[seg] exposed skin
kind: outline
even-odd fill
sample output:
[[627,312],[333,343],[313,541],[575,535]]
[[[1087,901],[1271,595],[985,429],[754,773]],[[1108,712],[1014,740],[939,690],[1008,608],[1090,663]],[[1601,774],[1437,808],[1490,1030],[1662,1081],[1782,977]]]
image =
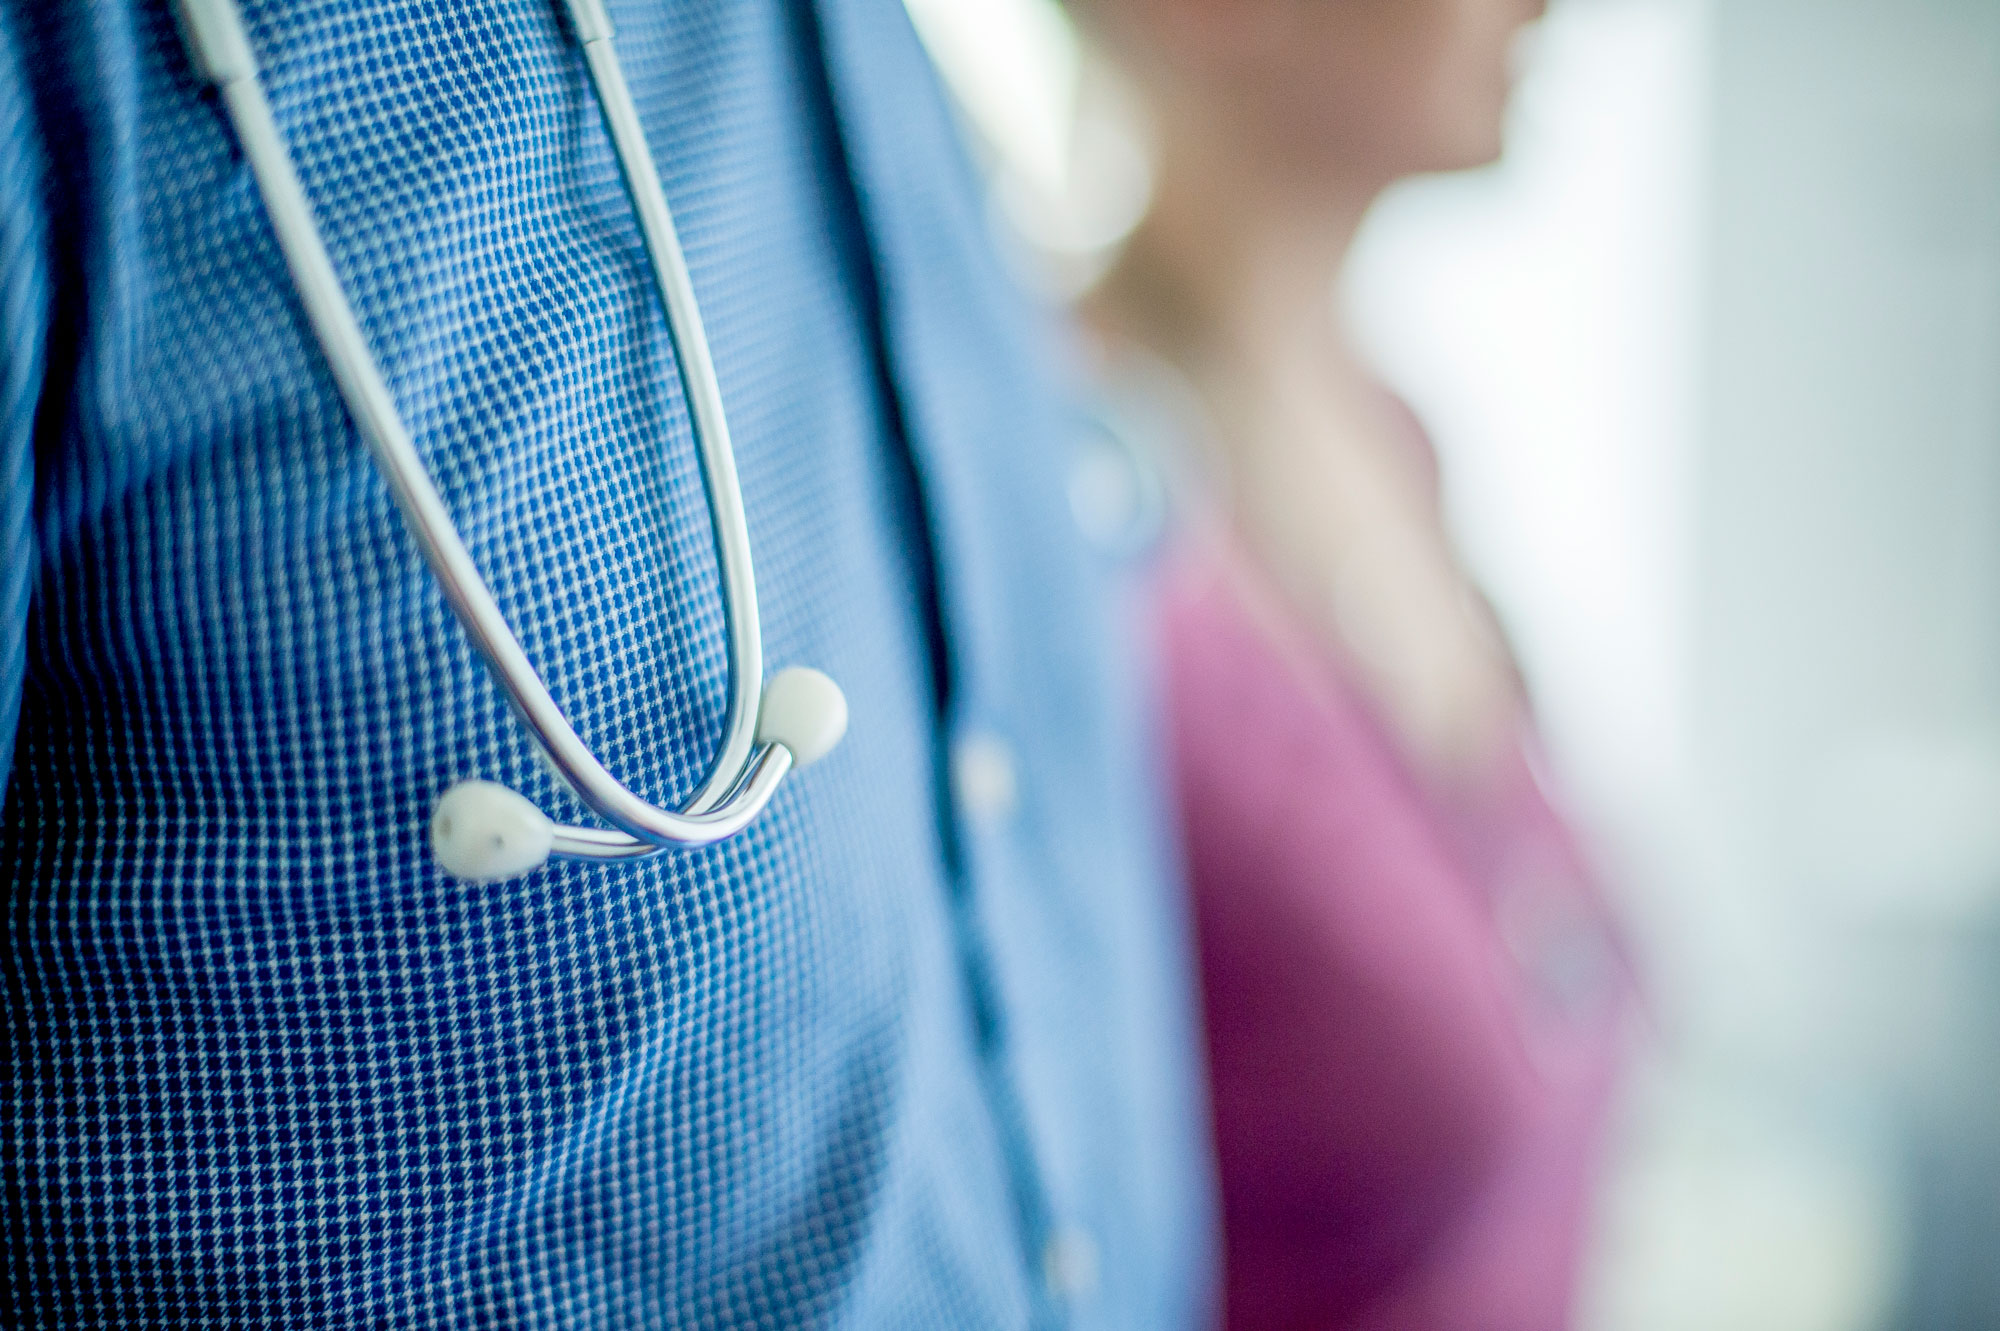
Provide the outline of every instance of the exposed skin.
[[1434,480],[1410,444],[1408,427],[1351,348],[1332,297],[1359,226],[1382,191],[1405,176],[1483,166],[1499,156],[1517,34],[1541,15],[1544,0],[1081,0],[1077,16],[1146,102],[1160,148],[1153,207],[1086,306],[1086,313],[1112,341],[1131,340],[1182,370],[1209,412],[1226,493],[1218,496],[1242,544],[1302,616],[1353,666],[1418,767],[1443,780],[1471,782],[1514,735],[1522,705],[1510,656],[1482,601],[1460,571],[1437,511]]

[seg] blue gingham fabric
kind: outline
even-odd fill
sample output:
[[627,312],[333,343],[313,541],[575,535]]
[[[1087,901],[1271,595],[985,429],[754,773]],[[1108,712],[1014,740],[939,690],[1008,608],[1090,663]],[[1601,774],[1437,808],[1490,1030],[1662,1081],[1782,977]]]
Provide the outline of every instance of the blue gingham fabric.
[[[28,1327],[1190,1327],[1206,1309],[1209,1209],[1179,918],[1150,783],[1145,688],[1120,648],[1119,577],[1072,530],[1062,491],[1075,440],[1029,314],[984,246],[984,219],[919,51],[894,0],[613,0],[621,53],[687,247],[738,444],[770,662],[824,667],[848,692],[851,733],[738,841],[628,867],[559,866],[478,888],[444,878],[424,843],[430,802],[463,775],[506,780],[558,814],[583,815],[540,769],[428,577],[336,395],[222,115],[188,71],[165,0],[0,0],[0,883],[6,892],[5,1321]],[[548,0],[254,0],[245,7],[278,118],[370,343],[475,557],[566,710],[612,768],[657,801],[685,793],[708,758],[725,700],[720,604],[702,491],[668,336],[587,78]],[[1007,799],[956,799],[951,753],[1009,756]]]

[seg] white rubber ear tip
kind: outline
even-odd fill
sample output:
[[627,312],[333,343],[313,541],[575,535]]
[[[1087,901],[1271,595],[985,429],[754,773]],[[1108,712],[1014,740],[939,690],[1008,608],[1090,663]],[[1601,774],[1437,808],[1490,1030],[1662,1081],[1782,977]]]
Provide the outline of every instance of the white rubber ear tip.
[[765,687],[759,711],[757,734],[758,742],[782,744],[792,755],[795,768],[804,768],[824,756],[837,745],[847,729],[848,711],[843,692],[829,676],[808,667],[791,667],[777,673]]
[[547,862],[553,843],[553,823],[532,802],[505,786],[482,780],[465,780],[454,785],[438,800],[431,822],[432,851],[442,868],[455,879],[477,883],[502,881],[527,874]]

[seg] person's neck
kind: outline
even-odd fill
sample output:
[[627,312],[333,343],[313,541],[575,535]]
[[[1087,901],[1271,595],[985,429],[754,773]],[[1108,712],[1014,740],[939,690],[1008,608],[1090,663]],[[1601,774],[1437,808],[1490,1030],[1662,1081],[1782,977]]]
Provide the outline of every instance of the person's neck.
[[1335,288],[1362,222],[1381,189],[1373,184],[1321,187],[1309,194],[1261,180],[1252,168],[1217,154],[1207,161],[1190,160],[1198,149],[1168,154],[1158,171],[1152,208],[1097,295],[1100,317],[1198,375],[1210,370],[1262,380],[1310,366],[1321,376],[1352,361],[1336,311]]

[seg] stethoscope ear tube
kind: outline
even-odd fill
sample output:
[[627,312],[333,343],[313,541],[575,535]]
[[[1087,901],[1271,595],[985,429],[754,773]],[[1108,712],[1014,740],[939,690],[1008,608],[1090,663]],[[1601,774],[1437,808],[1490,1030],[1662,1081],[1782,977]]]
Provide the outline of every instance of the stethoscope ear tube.
[[182,30],[198,73],[215,85],[255,179],[293,281],[349,411],[453,610],[553,771],[615,831],[555,824],[516,793],[489,782],[461,782],[439,799],[431,823],[433,851],[448,874],[487,882],[530,872],[551,856],[595,860],[641,859],[672,845],[704,845],[735,835],[761,812],[787,772],[820,756],[844,734],[847,706],[836,684],[821,673],[795,667],[763,688],[760,629],[745,516],[717,380],[678,237],[610,40],[610,24],[598,0],[567,0],[669,320],[700,457],[723,591],[731,688],[722,741],[703,783],[678,811],[652,805],[614,778],[577,734],[533,667],[472,560],[395,406],[333,267],[271,110],[234,0],[176,0]]

